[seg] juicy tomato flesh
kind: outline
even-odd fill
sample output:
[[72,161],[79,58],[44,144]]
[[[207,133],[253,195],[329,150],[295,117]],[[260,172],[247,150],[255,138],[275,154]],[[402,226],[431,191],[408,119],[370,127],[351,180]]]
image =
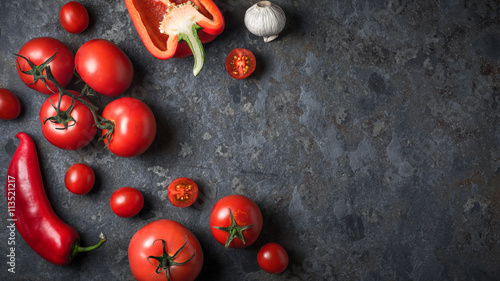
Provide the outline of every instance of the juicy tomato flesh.
[[196,201],[198,194],[198,187],[195,182],[188,178],[177,178],[169,184],[167,193],[169,200],[174,206],[179,207],[186,207],[192,205]]
[[225,65],[227,71],[230,76],[236,79],[243,79],[249,76],[254,72],[256,65],[256,60],[254,54],[250,51],[246,49],[238,48],[231,51],[227,56]]

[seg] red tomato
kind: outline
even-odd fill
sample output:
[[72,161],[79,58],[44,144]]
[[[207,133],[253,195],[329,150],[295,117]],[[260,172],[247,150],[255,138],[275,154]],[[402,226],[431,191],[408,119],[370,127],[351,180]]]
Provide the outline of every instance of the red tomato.
[[91,190],[94,185],[95,181],[95,175],[93,169],[87,165],[82,163],[76,163],[69,168],[66,173],[64,180],[66,188],[71,192],[80,195],[86,194]]
[[117,216],[125,218],[131,217],[137,215],[141,210],[144,204],[144,197],[140,191],[132,187],[121,187],[115,191],[112,195],[110,199],[110,206],[112,210]]
[[[105,137],[104,141],[111,152],[120,157],[132,157],[140,155],[149,148],[155,138],[156,132],[156,123],[154,115],[148,106],[140,100],[130,97],[123,97],[113,101],[106,106],[102,113],[102,117],[112,121],[116,125],[110,142]],[[107,134],[108,129],[102,131],[103,136]]]
[[[179,281],[193,281],[199,274],[202,268],[204,258],[201,246],[197,239],[186,227],[179,223],[171,220],[161,219],[148,224],[135,233],[129,244],[128,253],[128,259],[132,273],[138,281],[162,280]],[[165,267],[160,266],[160,261]]]
[[275,274],[283,272],[287,268],[289,260],[286,250],[280,245],[276,243],[272,242],[264,245],[259,251],[257,255],[257,260],[259,265],[264,271]]
[[249,246],[257,240],[262,228],[263,220],[261,212],[258,206],[250,198],[240,195],[229,195],[219,200],[214,206],[210,215],[210,228],[213,236],[218,242],[226,247],[237,248],[244,248]]
[[116,45],[112,42],[104,39],[95,39],[87,42],[79,48],[75,56],[75,64],[77,72],[85,83],[89,85],[92,89],[105,96],[112,97],[119,95],[129,88],[132,82],[134,73],[133,66],[127,55]]
[[20,102],[18,98],[13,92],[9,90],[4,88],[0,88],[0,119],[5,120],[10,120],[14,119],[18,117],[21,111],[21,106]]
[[89,23],[89,15],[87,10],[81,3],[74,1],[70,1],[61,7],[59,14],[59,20],[62,27],[67,31],[74,34],[80,33],[84,31],[88,27]]
[[[68,122],[68,126],[65,130],[63,124],[54,123],[46,119],[57,115],[56,109],[51,105],[58,106],[59,94],[54,94],[43,103],[40,112],[40,119],[43,135],[53,145],[62,149],[69,150],[75,150],[87,146],[94,137],[97,130],[91,110],[87,106],[80,102],[75,100],[74,106],[69,115],[75,120]],[[60,111],[65,111],[71,106],[72,100],[70,96],[64,95],[60,104]],[[76,95],[80,94],[75,91],[69,91]]]
[[[48,64],[54,77],[62,87],[67,87],[73,76],[74,66],[74,56],[72,52],[68,47],[58,40],[50,37],[39,37],[31,40],[25,43],[18,52],[18,55],[25,57],[37,66],[42,65],[49,58],[56,54],[53,60]],[[26,74],[21,71],[30,71],[32,68],[24,58],[17,57],[16,67],[20,78],[27,86],[43,94],[52,94],[58,92],[57,88],[49,81],[44,78],[39,79],[34,82],[33,75]],[[38,75],[45,74],[43,69],[38,70]],[[51,90],[48,89],[43,80],[47,83]]]
[[242,79],[246,78],[251,75],[254,71],[256,66],[256,60],[254,54],[250,51],[246,49],[240,48],[236,48],[229,53],[227,57],[225,62],[225,66],[227,71],[230,76],[236,79]]
[[169,201],[176,207],[187,207],[191,205],[196,201],[198,194],[198,187],[196,183],[190,179],[185,177],[181,177],[176,179],[169,184],[167,191]]

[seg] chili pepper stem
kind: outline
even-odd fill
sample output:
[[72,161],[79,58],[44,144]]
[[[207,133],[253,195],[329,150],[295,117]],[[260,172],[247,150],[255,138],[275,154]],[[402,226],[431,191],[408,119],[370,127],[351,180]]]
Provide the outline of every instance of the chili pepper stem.
[[71,259],[75,257],[78,253],[91,251],[96,249],[103,245],[107,240],[106,236],[102,233],[99,236],[100,240],[96,245],[85,247],[80,247],[78,239],[73,245],[72,250],[70,256]]

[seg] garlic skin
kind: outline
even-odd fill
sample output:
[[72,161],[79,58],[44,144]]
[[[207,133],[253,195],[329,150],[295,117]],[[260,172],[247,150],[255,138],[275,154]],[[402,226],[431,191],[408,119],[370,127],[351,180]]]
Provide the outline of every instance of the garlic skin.
[[281,7],[269,1],[260,1],[249,8],[248,8],[245,14],[244,21],[245,25],[249,31],[253,34],[264,38],[264,42],[269,42],[277,38],[279,33],[283,30],[286,22],[286,17],[284,12]]

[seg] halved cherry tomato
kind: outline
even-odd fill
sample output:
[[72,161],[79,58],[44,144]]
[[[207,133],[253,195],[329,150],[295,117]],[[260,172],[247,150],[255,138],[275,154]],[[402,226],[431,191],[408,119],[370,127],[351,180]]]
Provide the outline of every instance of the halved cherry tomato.
[[59,20],[62,27],[67,31],[74,34],[80,33],[84,31],[88,27],[89,23],[89,15],[87,10],[81,3],[74,1],[70,1],[61,7],[59,14]]
[[242,79],[246,78],[251,75],[254,71],[256,66],[256,60],[254,54],[250,51],[246,49],[240,48],[236,48],[229,53],[227,57],[225,62],[225,66],[227,71],[230,76],[236,79]]
[[13,92],[9,90],[4,88],[0,88],[0,119],[5,120],[10,120],[14,119],[18,117],[21,111],[21,106],[20,102],[18,98]]
[[198,187],[196,183],[190,179],[185,177],[181,177],[174,180],[169,184],[167,192],[169,201],[176,207],[187,207],[191,205],[196,201],[198,194]]
[[269,273],[273,273],[275,274],[283,272],[287,268],[289,260],[288,255],[285,249],[281,245],[271,242],[266,244],[258,251],[257,256],[257,260],[260,267],[265,271]]
[[69,168],[66,173],[64,180],[66,188],[71,192],[80,195],[86,194],[91,190],[94,185],[95,181],[95,175],[93,169],[87,165],[82,163],[76,163]]
[[123,187],[116,190],[112,195],[110,201],[110,205],[112,210],[117,216],[121,217],[126,218],[134,216],[140,212],[144,204],[144,197],[140,191],[132,187]]

